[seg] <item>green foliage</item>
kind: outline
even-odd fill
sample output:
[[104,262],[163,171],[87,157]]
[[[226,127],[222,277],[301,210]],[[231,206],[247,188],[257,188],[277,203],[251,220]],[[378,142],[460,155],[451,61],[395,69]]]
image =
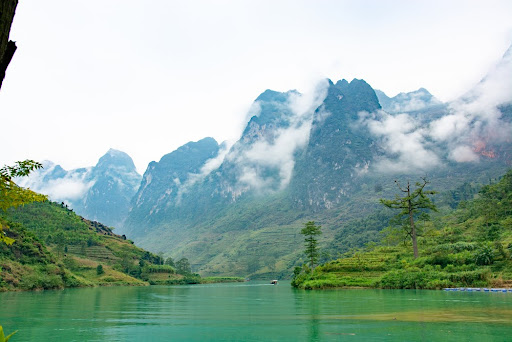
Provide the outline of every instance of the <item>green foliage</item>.
[[418,245],[422,251],[422,256],[415,258],[410,248],[412,242],[385,247],[386,243],[363,250],[345,254],[342,258],[318,266],[313,272],[300,268],[296,268],[292,282],[292,286],[306,289],[355,286],[366,286],[383,288],[438,289],[446,287],[475,287],[508,286],[512,281],[512,230],[510,224],[512,217],[512,171],[509,171],[499,182],[485,186],[474,200],[462,202],[458,209],[446,212],[445,216],[438,216],[435,222],[428,222],[429,229],[423,235],[418,237]]
[[[391,216],[387,210],[383,208],[384,209],[378,209],[362,217],[359,216],[353,219],[343,222],[343,228],[338,230],[329,246],[327,248],[335,254],[347,252],[354,248],[358,248],[370,243],[379,243],[382,238],[381,234],[386,234],[390,239],[391,235],[387,233],[389,229],[381,233],[383,229],[385,230],[389,223]],[[401,237],[396,241],[402,241]]]
[[[17,241],[11,245],[0,243],[0,290],[10,290],[17,289],[30,290],[99,285],[107,283],[111,285],[144,284],[141,280],[150,273],[144,273],[142,269],[160,265],[164,262],[161,257],[140,249],[122,237],[114,234],[109,228],[99,223],[85,220],[61,204],[48,202],[30,204],[0,213],[0,218],[11,227],[7,232],[9,237]],[[167,273],[173,272],[168,268]]]
[[404,270],[394,270],[385,274],[378,283],[379,288],[418,289],[439,289],[447,287],[461,287],[486,285],[490,274],[488,270],[483,269],[472,271],[467,271],[452,273],[442,271],[438,269],[426,268],[421,269],[417,268],[411,268]]
[[487,243],[483,245],[477,250],[476,251],[474,255],[475,259],[475,263],[478,265],[491,265],[494,261],[494,252],[492,246],[488,243]]
[[185,275],[191,274],[191,266],[189,261],[187,258],[183,258],[176,262],[176,273],[180,274]]
[[452,209],[456,209],[460,203],[467,201],[473,200],[475,195],[476,195],[481,187],[470,183],[466,182],[455,189],[444,192],[441,196],[439,205],[447,205]]
[[101,275],[105,273],[105,272],[102,265],[101,264],[97,264],[99,265],[96,268],[96,273],[97,275]]
[[166,265],[168,265],[173,267],[175,266],[174,259],[173,261],[172,257],[170,257],[166,259],[164,263]]
[[[22,188],[15,184],[12,178],[27,176],[31,171],[42,168],[42,164],[31,160],[18,161],[15,166],[5,166],[0,169],[0,210],[5,211],[10,208],[19,206],[28,203],[46,201],[48,197],[36,193],[28,189]],[[0,241],[10,245],[15,241],[11,238],[7,237],[3,231],[3,228],[9,228],[0,217]]]
[[245,282],[245,278],[239,277],[203,277],[205,278],[201,278],[201,284],[220,283],[224,283],[241,282]]
[[313,269],[318,260],[319,254],[317,244],[318,244],[316,236],[321,234],[321,226],[316,226],[314,221],[308,221],[301,230],[301,234],[305,236],[305,250],[304,252],[309,260],[311,269],[312,267]]
[[12,336],[18,332],[18,330],[17,330],[13,332],[7,336],[5,337],[3,330],[3,328],[0,324],[0,342],[5,342],[9,341],[9,340]]
[[418,232],[414,221],[420,218],[424,220],[428,218],[426,210],[438,211],[436,207],[428,196],[437,193],[434,191],[428,191],[424,190],[425,186],[429,183],[424,177],[422,183],[418,182],[416,184],[416,189],[412,190],[408,180],[406,187],[401,187],[399,183],[395,181],[403,196],[396,195],[394,200],[380,199],[380,202],[385,206],[389,208],[399,210],[399,212],[392,221],[393,225],[402,227],[408,237],[410,236],[413,246],[413,250],[415,258],[418,258],[417,238]]
[[176,271],[174,267],[167,265],[145,265],[143,269],[143,272],[146,273],[163,273],[172,274],[176,273]]

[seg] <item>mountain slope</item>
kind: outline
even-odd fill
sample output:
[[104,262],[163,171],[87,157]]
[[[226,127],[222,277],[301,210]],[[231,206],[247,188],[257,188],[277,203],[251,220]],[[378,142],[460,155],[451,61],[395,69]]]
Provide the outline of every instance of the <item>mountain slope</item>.
[[349,83],[345,80],[339,81],[335,84],[330,83],[327,95],[323,103],[316,111],[307,147],[298,157],[294,170],[291,186],[293,199],[301,207],[309,207],[315,209],[324,208],[328,209],[341,202],[355,190],[356,183],[355,179],[367,173],[371,162],[376,152],[376,147],[371,136],[359,128],[359,112],[366,112],[370,113],[380,109],[380,105],[374,91],[365,81],[355,79]]
[[292,284],[297,287],[309,289],[353,286],[391,288],[436,289],[451,287],[509,287],[512,283],[512,262],[511,258],[512,242],[512,169],[496,183],[483,187],[476,198],[462,202],[458,209],[448,211],[446,215],[437,218],[432,222],[418,223],[424,233],[419,237],[420,255],[417,259],[413,258],[412,247],[409,238],[399,234],[401,228],[388,231],[380,245],[367,248],[362,251],[348,253],[342,258],[327,263],[316,268],[313,272],[307,268],[297,269]]
[[[159,162],[151,162],[145,172],[139,189],[133,199],[130,214],[124,227],[124,231],[131,236],[140,236],[152,226],[166,220],[176,218],[181,212],[175,209],[180,206],[181,200],[188,188],[193,186],[196,179],[201,173],[201,169],[208,160],[216,157],[219,152],[219,144],[212,138],[206,138],[196,142],[190,142],[173,152],[163,156]],[[143,227],[139,224],[143,222]]]
[[88,168],[81,168],[69,171],[64,170],[61,166],[48,162],[44,163],[44,169],[33,173],[28,177],[19,180],[19,184],[24,187],[29,187],[35,191],[49,195],[50,199],[65,203],[81,215],[89,219],[103,222],[110,226],[118,227],[122,225],[130,207],[130,203],[140,184],[141,176],[137,173],[132,159],[124,152],[111,149],[100,158],[96,166]]
[[[140,260],[149,264],[163,264],[162,259],[133,245],[133,243],[122,236],[114,234],[111,229],[98,222],[86,220],[61,204],[48,202],[30,204],[0,214],[10,228],[5,230],[6,234],[16,240],[12,245],[0,244],[0,290],[25,290],[104,285],[146,285],[141,276]],[[101,271],[97,270],[101,264]]]

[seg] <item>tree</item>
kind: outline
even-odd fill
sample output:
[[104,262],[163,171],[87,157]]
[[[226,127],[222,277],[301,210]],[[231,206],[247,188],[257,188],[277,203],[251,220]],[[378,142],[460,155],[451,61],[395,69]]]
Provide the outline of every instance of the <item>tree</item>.
[[[27,176],[31,171],[42,168],[41,164],[32,160],[26,160],[15,163],[15,166],[5,166],[0,169],[0,210],[5,211],[11,207],[15,207],[29,203],[38,201],[39,202],[48,200],[46,196],[34,192],[30,190],[18,186],[13,180],[14,178]],[[8,244],[12,244],[14,240],[6,236],[2,230],[2,228],[7,228],[6,222],[0,218],[0,240]]]
[[418,258],[417,235],[417,231],[414,220],[420,216],[425,217],[427,209],[428,210],[438,211],[436,207],[428,196],[437,193],[434,191],[423,190],[430,182],[423,177],[421,182],[416,183],[416,189],[412,190],[409,180],[405,188],[400,186],[399,182],[395,180],[396,185],[404,194],[402,197],[397,194],[393,200],[380,199],[380,203],[391,209],[397,209],[401,211],[394,217],[394,222],[400,222],[407,235],[411,237],[413,247],[414,257]]
[[15,42],[9,40],[9,35],[11,27],[13,21],[18,0],[0,0],[0,89],[4,78],[6,70],[17,48]]
[[189,261],[187,258],[183,258],[176,262],[176,273],[184,275],[189,274],[191,274],[191,266]]
[[173,259],[171,258],[173,257],[170,257],[166,259],[164,264],[167,265],[174,267],[175,267],[175,264]]
[[316,226],[314,221],[308,221],[305,225],[301,232],[305,237],[305,253],[310,262],[310,268],[314,268],[315,263],[318,261],[319,253],[317,245],[317,240],[315,236],[321,234],[321,226]]
[[97,275],[101,275],[105,273],[102,265],[100,264],[98,264],[96,270]]

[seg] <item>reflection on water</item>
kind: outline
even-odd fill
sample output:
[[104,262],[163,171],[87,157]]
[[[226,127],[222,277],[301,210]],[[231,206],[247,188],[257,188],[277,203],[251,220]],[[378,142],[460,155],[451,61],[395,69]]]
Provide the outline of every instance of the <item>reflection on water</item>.
[[277,286],[260,283],[239,283],[183,286],[121,287],[81,289],[24,293],[0,293],[0,323],[7,332],[19,329],[13,341],[205,341],[437,341],[506,341],[512,332],[512,294],[490,293],[470,293],[435,291],[359,290],[304,291],[291,289],[289,284],[281,283]]

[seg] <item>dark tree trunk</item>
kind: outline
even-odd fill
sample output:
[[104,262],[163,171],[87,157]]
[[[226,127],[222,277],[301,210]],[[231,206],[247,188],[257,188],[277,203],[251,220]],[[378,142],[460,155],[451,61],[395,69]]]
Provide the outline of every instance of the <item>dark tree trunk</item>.
[[16,50],[15,42],[9,40],[9,35],[12,23],[14,18],[15,12],[18,2],[18,0],[0,0],[0,88],[1,88],[5,74],[7,68]]

